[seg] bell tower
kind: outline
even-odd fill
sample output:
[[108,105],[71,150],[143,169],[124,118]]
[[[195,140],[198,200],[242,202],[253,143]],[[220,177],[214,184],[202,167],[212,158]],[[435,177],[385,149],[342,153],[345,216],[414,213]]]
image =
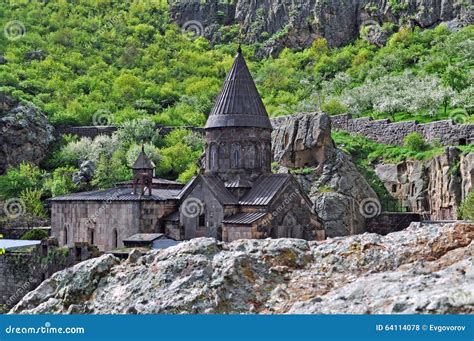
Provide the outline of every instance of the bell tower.
[[[151,196],[152,194],[152,184],[154,175],[155,167],[154,163],[150,160],[144,151],[144,147],[142,144],[142,149],[135,162],[132,167],[133,173],[133,194],[140,194],[140,196],[146,195]],[[149,194],[145,194],[146,191]],[[140,190],[138,193],[138,189]]]
[[272,159],[271,142],[272,127],[268,115],[243,56],[240,46],[234,62],[225,80],[223,87],[209,116],[205,126],[205,149],[206,153],[205,172],[216,174],[225,183],[226,187],[245,188],[251,187],[254,180],[263,174],[271,173],[271,163]]

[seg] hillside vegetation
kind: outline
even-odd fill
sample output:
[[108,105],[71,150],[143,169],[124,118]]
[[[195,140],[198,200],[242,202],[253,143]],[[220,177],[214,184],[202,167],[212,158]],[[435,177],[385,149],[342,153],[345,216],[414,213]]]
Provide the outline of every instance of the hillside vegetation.
[[[0,66],[1,89],[34,103],[48,114],[52,123],[77,125],[115,123],[146,116],[155,122],[170,125],[203,125],[236,51],[235,44],[213,47],[203,38],[193,39],[182,33],[180,28],[169,23],[165,1],[80,0],[76,1],[17,1],[0,4],[1,27],[11,27],[12,36],[0,35],[0,53],[8,62]],[[473,80],[474,27],[470,26],[453,34],[443,26],[424,31],[396,27],[391,24],[380,28],[392,36],[384,47],[377,47],[361,39],[344,48],[330,49],[324,39],[316,40],[311,47],[303,51],[284,50],[277,59],[256,60],[253,56],[257,46],[246,46],[244,50],[267,108],[271,115],[291,114],[295,111],[313,111],[320,107],[331,115],[348,111],[358,115],[370,115],[401,120],[413,118],[424,121],[446,118],[454,109],[463,110],[472,106]],[[463,122],[473,118],[467,115],[456,117]]]
[[[117,124],[121,129],[111,137],[102,136],[94,140],[66,136],[54,146],[40,168],[25,164],[10,170],[0,178],[0,198],[19,197],[28,205],[28,211],[39,217],[44,215],[40,199],[81,190],[109,187],[118,181],[130,179],[130,167],[142,145],[157,165],[157,175],[186,182],[197,172],[196,161],[202,153],[202,139],[182,128],[161,139],[153,128],[154,124],[203,126],[236,52],[236,43],[213,47],[202,36],[196,39],[169,22],[165,1],[74,0],[38,1],[23,1],[0,2],[0,21],[4,34],[0,35],[0,91],[22,100],[30,101],[46,113],[50,122],[55,125]],[[257,45],[243,46],[244,52],[262,97],[271,116],[287,115],[299,111],[322,110],[330,114],[350,113],[394,120],[416,119],[423,122],[454,117],[458,123],[472,122],[474,29],[472,25],[451,33],[443,24],[430,31],[385,25],[381,28],[390,36],[386,46],[378,47],[361,38],[346,47],[330,49],[324,39],[315,40],[311,47],[301,51],[284,50],[277,58],[256,59]],[[371,179],[369,163],[374,157],[389,160],[411,157],[422,158],[439,152],[439,146],[426,146],[423,151],[406,148],[390,148],[347,135],[335,134],[336,141],[350,153],[360,155],[356,160],[361,169],[367,168],[367,177]],[[72,176],[86,160],[95,164],[94,178],[86,183],[72,182]],[[238,42],[238,31],[231,27],[228,32],[231,41]]]

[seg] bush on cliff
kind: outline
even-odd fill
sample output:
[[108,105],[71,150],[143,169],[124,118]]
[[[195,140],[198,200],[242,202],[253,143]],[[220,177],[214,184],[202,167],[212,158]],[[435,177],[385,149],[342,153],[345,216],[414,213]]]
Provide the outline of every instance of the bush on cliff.
[[466,198],[463,202],[459,210],[459,218],[471,221],[474,221],[474,190],[473,191],[472,189]]

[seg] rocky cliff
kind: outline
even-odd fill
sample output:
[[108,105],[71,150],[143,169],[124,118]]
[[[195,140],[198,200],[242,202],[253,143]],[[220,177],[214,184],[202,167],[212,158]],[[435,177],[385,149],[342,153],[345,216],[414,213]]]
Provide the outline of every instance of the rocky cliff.
[[279,172],[293,172],[314,203],[313,209],[323,221],[327,236],[332,237],[361,233],[365,232],[365,218],[373,217],[381,211],[380,204],[377,199],[377,195],[356,168],[349,155],[336,148],[331,136],[331,120],[326,114],[311,113],[280,117],[272,120],[273,127],[272,144],[274,159],[280,165]]
[[171,1],[170,11],[171,19],[183,27],[192,20],[193,27],[197,25],[204,35],[213,41],[219,41],[222,37],[221,25],[239,24],[247,42],[265,42],[265,53],[276,54],[284,47],[297,48],[307,47],[318,37],[326,38],[331,46],[342,46],[357,37],[361,28],[365,26],[372,32],[371,37],[377,40],[383,39],[382,23],[388,22],[399,24],[409,24],[427,29],[442,22],[448,22],[449,26],[455,29],[473,21],[472,5],[463,0],[412,0],[402,1],[368,0],[335,1],[315,0],[303,0],[299,1],[277,0],[250,1],[246,0],[227,1],[208,0],[204,1]]
[[164,250],[152,251],[138,259],[134,252],[126,262],[109,255],[87,261],[55,274],[26,296],[12,309],[10,313],[33,314],[60,313],[130,313],[135,314],[158,313],[295,313],[299,314],[318,313],[451,313],[474,313],[474,243],[474,224],[421,225],[417,223],[411,225],[407,230],[386,235],[366,234],[315,242],[293,239],[241,240],[228,244],[205,238],[195,239]]
[[47,118],[40,110],[30,103],[21,103],[0,92],[0,175],[4,173],[8,167],[19,165],[22,161],[38,164],[45,155],[49,145],[54,139],[52,126],[48,124]]
[[427,161],[409,160],[396,164],[380,164],[376,166],[376,173],[392,196],[398,199],[403,207],[407,207],[411,212],[424,212],[426,218],[437,220],[448,219],[456,219],[458,208],[471,189],[474,178],[474,153],[463,155],[460,150],[454,147],[447,147],[444,153]]

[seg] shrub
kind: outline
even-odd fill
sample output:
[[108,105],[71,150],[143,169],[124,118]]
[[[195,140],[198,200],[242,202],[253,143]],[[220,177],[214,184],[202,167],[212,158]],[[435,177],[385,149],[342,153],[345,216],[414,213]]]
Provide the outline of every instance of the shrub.
[[429,147],[428,145],[420,134],[416,132],[415,132],[408,134],[404,139],[404,146],[413,151],[418,152],[425,151]]
[[335,99],[330,99],[330,100],[322,105],[322,110],[330,115],[337,115],[341,114],[346,113],[348,112],[348,108],[343,104],[337,100]]
[[474,221],[474,189],[473,191],[472,189],[463,202],[459,210],[459,218],[467,220]]
[[33,229],[26,232],[22,235],[20,239],[23,240],[43,240],[48,238],[49,237],[47,232],[45,230],[39,229]]
[[43,192],[40,190],[26,189],[20,193],[20,198],[25,205],[26,215],[33,218],[46,218],[46,213],[41,199]]
[[40,189],[42,186],[43,177],[45,176],[45,173],[37,167],[27,163],[23,163],[18,167],[14,168],[10,168],[4,176],[0,176],[0,197],[4,198],[8,198],[19,197],[22,192],[27,189]]

